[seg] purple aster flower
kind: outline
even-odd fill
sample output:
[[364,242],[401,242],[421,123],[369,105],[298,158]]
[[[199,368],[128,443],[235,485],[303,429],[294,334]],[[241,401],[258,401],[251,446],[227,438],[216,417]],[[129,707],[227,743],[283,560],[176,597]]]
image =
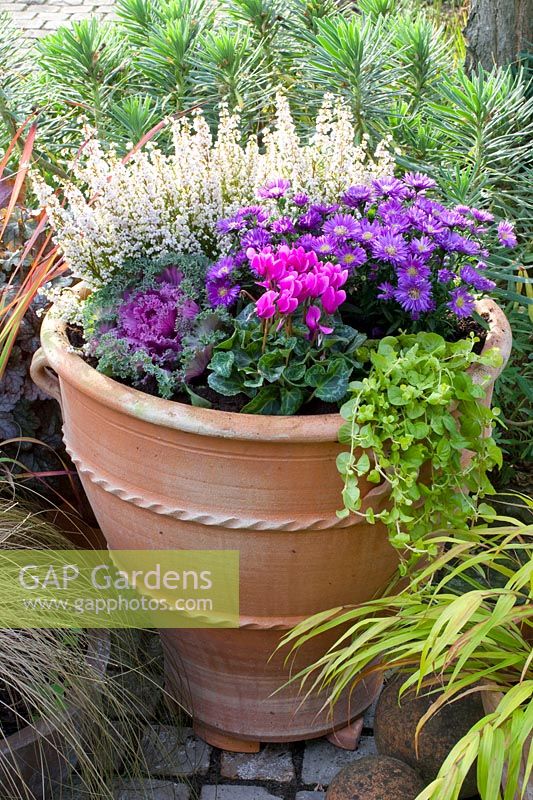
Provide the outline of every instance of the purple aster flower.
[[427,220],[428,216],[424,210],[420,208],[414,205],[406,211],[407,218],[411,226],[416,229],[421,230],[423,225]]
[[420,222],[419,228],[421,232],[427,235],[432,236],[436,236],[441,233],[445,230],[443,226],[440,222],[438,218],[432,215],[428,215],[424,220]]
[[403,183],[418,192],[423,192],[436,187],[436,182],[426,174],[415,172],[406,172],[403,178]]
[[508,221],[501,221],[498,225],[498,237],[499,241],[502,246],[510,248],[514,247],[517,243],[517,239],[514,230],[514,226]]
[[416,278],[399,279],[397,290],[395,290],[394,297],[406,311],[418,315],[423,312],[429,311],[433,306],[431,291],[431,284],[427,281]]
[[243,219],[259,225],[268,221],[269,217],[269,213],[261,206],[247,206],[238,210],[235,216],[239,219]]
[[222,306],[227,307],[231,305],[235,301],[239,294],[241,288],[237,285],[232,285],[228,278],[224,279],[214,280],[207,283],[206,290],[208,299],[212,307]]
[[466,215],[471,213],[471,209],[468,205],[460,204],[455,206],[454,210],[463,215]]
[[310,208],[315,211],[316,211],[322,215],[328,215],[336,212],[339,208],[339,204],[327,204],[313,203]]
[[486,210],[478,209],[473,207],[468,209],[471,214],[478,222],[485,223],[489,223],[494,221],[494,215]]
[[414,206],[423,210],[426,214],[439,217],[438,216],[442,211],[446,210],[444,206],[440,203],[423,195],[418,195],[415,201]]
[[446,304],[456,316],[462,318],[471,316],[475,303],[474,298],[462,287],[457,287],[451,291],[450,296],[451,300]]
[[298,227],[310,231],[317,230],[322,223],[322,215],[314,209],[309,209],[308,211],[299,217],[297,221]]
[[361,246],[352,246],[348,244],[343,244],[337,250],[336,255],[339,264],[349,269],[355,269],[364,263],[367,259],[366,251]]
[[460,275],[463,281],[473,287],[475,290],[484,292],[492,290],[496,284],[491,280],[480,274],[474,266],[467,264],[460,269]]
[[315,251],[318,255],[327,256],[333,255],[336,251],[337,242],[332,236],[319,236],[317,237],[312,237],[313,240],[311,249]]
[[447,268],[443,268],[439,270],[438,269],[437,278],[440,283],[448,283],[453,281],[457,278],[454,272]]
[[237,216],[231,217],[219,220],[217,224],[217,229],[220,234],[225,235],[240,231],[244,229],[245,225],[244,219]]
[[286,216],[273,221],[270,227],[273,234],[281,234],[294,233],[295,229],[294,223],[290,217]]
[[480,251],[480,247],[479,243],[450,230],[445,230],[436,235],[436,240],[441,247],[447,251],[451,252],[455,252],[470,256],[478,254]]
[[380,292],[377,296],[379,300],[380,299],[387,301],[393,300],[395,297],[395,287],[389,282],[384,282],[378,285]]
[[387,215],[392,215],[400,213],[404,210],[402,204],[397,197],[390,197],[385,200],[379,203],[377,209],[377,213],[382,216]]
[[337,239],[344,240],[355,237],[359,230],[359,226],[356,220],[349,214],[335,214],[332,218],[326,221],[323,226],[323,230],[324,234],[333,236]]
[[430,268],[419,259],[413,258],[409,258],[398,267],[398,276],[400,280],[411,278],[415,278],[424,279],[429,277],[430,273]]
[[304,234],[295,242],[295,246],[303,247],[307,251],[314,250],[317,238],[311,234]]
[[373,198],[373,193],[371,187],[364,185],[354,185],[349,188],[341,198],[343,203],[349,207],[356,208],[365,203],[370,202]]
[[466,217],[455,210],[449,210],[445,209],[440,213],[439,218],[442,224],[450,228],[453,227],[459,227],[466,228],[468,221]]
[[372,243],[372,254],[374,258],[396,264],[401,262],[408,256],[408,249],[407,244],[401,235],[392,233],[387,230],[379,235]]
[[293,196],[292,201],[296,206],[301,207],[306,206],[309,202],[309,198],[306,194],[302,193],[298,193]]
[[381,197],[391,197],[404,198],[408,192],[408,191],[401,181],[392,176],[386,176],[373,181],[372,184],[377,195]]
[[434,242],[428,237],[423,235],[419,238],[413,238],[409,244],[410,251],[416,256],[426,259],[432,254],[436,246]]
[[407,211],[396,197],[392,197],[378,204],[377,213],[381,218],[382,222],[392,229],[397,233],[407,230],[410,227],[409,218]]
[[259,250],[263,248],[271,242],[271,236],[269,232],[263,228],[258,227],[246,232],[241,238],[241,247],[246,251],[249,247]]
[[289,180],[281,178],[277,178],[267,182],[265,185],[259,188],[257,193],[259,198],[266,199],[278,199],[284,196],[292,184]]
[[372,243],[382,231],[382,227],[380,223],[376,221],[372,222],[366,219],[363,219],[358,222],[358,230],[354,237],[358,241],[363,244],[372,244]]
[[245,250],[239,250],[234,254],[233,259],[234,257],[235,268],[239,268],[248,263],[248,258]]
[[235,268],[235,261],[233,257],[228,256],[220,259],[208,269],[206,277],[209,281],[217,279],[225,278],[233,272]]

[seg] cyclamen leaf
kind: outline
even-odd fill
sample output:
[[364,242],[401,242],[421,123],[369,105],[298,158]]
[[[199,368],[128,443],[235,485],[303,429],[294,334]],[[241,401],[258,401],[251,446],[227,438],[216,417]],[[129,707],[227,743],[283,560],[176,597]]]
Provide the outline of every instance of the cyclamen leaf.
[[297,387],[281,388],[281,401],[280,414],[285,415],[294,415],[302,405],[304,398],[303,392]]
[[326,402],[337,402],[341,400],[345,397],[348,390],[348,385],[352,370],[350,366],[342,359],[336,359],[330,363],[323,381],[318,386],[316,390],[315,395]]
[[285,380],[293,382],[300,381],[303,377],[305,373],[306,369],[306,365],[302,362],[303,363],[292,364],[288,366],[285,370],[284,375]]
[[235,358],[233,351],[216,351],[210,361],[209,368],[216,374],[225,378],[230,378]]
[[242,408],[242,413],[273,415],[277,415],[281,413],[280,401],[278,387],[269,385],[261,389],[257,395],[247,404]]
[[242,389],[240,384],[233,379],[224,377],[214,372],[209,374],[208,381],[209,386],[215,391],[224,396],[234,396],[240,393]]
[[285,371],[286,365],[286,358],[281,350],[263,354],[258,362],[258,370],[269,382],[273,383],[279,380]]

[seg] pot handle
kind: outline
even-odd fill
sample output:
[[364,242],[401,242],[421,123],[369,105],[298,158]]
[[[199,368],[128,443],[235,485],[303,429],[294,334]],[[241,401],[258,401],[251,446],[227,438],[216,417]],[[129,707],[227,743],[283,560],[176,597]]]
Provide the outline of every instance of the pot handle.
[[30,370],[31,377],[37,386],[45,393],[49,395],[56,400],[61,406],[61,394],[59,380],[57,375],[49,365],[46,356],[41,346],[35,353],[32,359]]

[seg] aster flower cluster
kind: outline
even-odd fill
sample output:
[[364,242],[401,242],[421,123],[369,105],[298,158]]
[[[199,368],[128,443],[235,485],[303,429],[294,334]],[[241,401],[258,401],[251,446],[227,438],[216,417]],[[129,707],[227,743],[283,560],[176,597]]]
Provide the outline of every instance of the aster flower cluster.
[[175,153],[166,156],[150,142],[126,161],[99,145],[92,130],[85,131],[86,144],[80,156],[72,165],[73,183],[64,187],[65,204],[44,184],[35,179],[35,189],[56,230],[56,239],[75,275],[83,279],[92,288],[103,286],[132,258],[157,258],[168,253],[204,254],[212,258],[223,254],[223,242],[217,229],[217,220],[232,215],[238,208],[255,202],[259,188],[267,182],[270,175],[279,175],[296,189],[318,198],[334,197],[347,182],[367,183],[392,169],[394,158],[390,142],[384,140],[371,155],[366,140],[358,145],[350,113],[344,102],[327,95],[316,120],[315,132],[309,141],[303,141],[297,133],[286,98],[280,93],[277,98],[277,113],[275,125],[263,135],[261,149],[255,136],[243,137],[239,117],[222,108],[215,138],[200,111],[170,125]]
[[219,232],[229,243],[229,255],[210,270],[207,285],[209,299],[213,305],[232,305],[242,287],[247,288],[247,263],[250,249],[269,259],[282,245],[297,248],[345,271],[348,276],[345,289],[351,302],[367,317],[377,321],[382,330],[401,327],[408,330],[429,329],[444,332],[459,318],[470,317],[474,310],[476,296],[491,290],[495,284],[484,274],[489,253],[488,246],[498,240],[499,246],[512,247],[517,243],[512,225],[504,220],[495,227],[493,215],[487,211],[462,205],[449,208],[432,196],[437,184],[425,174],[407,172],[401,179],[391,176],[376,178],[369,184],[354,184],[341,193],[336,202],[313,202],[309,196],[294,189],[287,178],[273,178],[258,189],[260,204],[243,208],[218,223]]

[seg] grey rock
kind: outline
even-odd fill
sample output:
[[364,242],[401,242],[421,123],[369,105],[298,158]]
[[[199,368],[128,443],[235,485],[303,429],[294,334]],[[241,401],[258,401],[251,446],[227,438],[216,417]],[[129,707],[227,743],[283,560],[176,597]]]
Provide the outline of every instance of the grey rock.
[[142,738],[141,747],[144,758],[146,771],[152,775],[178,776],[203,775],[208,771],[210,762],[211,748],[204,742],[193,734],[192,729],[188,728],[179,728],[167,725],[155,725],[145,728]]
[[226,778],[248,780],[271,780],[282,783],[287,783],[294,779],[295,773],[290,751],[285,746],[267,745],[258,753],[251,754],[223,752],[221,759],[221,775]]
[[203,787],[201,791],[200,800],[280,800],[280,796],[269,793],[265,788],[258,786],[230,786],[232,785],[216,786],[209,785]]
[[167,781],[147,779],[148,780],[134,780],[122,783],[114,790],[113,795],[114,800],[190,800],[190,790],[188,786],[184,784]]
[[373,736],[361,736],[357,750],[353,751],[344,750],[336,747],[324,739],[308,742],[305,748],[302,772],[302,783],[309,785],[314,784],[324,786],[328,786],[338,772],[349,764],[365,756],[377,754]]
[[324,800],[325,796],[325,792],[319,791],[301,791],[296,793],[295,800]]

